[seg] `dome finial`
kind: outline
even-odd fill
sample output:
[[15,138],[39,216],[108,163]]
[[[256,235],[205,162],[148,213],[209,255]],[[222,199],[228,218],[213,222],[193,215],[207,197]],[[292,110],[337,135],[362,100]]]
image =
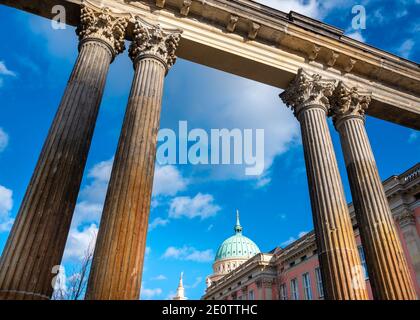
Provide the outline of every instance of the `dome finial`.
[[237,208],[236,213],[236,224],[234,228],[235,233],[242,233],[242,229],[243,229],[240,223],[239,215],[239,211]]

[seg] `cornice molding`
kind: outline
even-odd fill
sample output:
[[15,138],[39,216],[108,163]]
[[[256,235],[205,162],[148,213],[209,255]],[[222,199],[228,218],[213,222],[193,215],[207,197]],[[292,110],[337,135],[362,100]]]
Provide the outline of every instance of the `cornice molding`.
[[[139,15],[167,28],[176,28],[184,30],[181,42],[177,51],[179,57],[273,86],[284,89],[301,68],[325,77],[344,81],[348,86],[360,86],[372,93],[372,102],[368,110],[369,115],[420,130],[420,65],[347,37],[341,30],[323,23],[296,13],[285,13],[248,0],[208,0],[204,1],[192,0],[187,16],[180,15],[180,10],[184,5],[184,1],[174,0],[157,1],[143,0],[88,0],[93,4],[108,6],[116,13]],[[78,25],[80,18],[80,0],[43,0],[37,1],[17,0],[0,0],[4,4],[52,19],[56,16],[50,10],[55,4],[64,5],[66,9],[66,24]],[[131,40],[133,36],[133,25],[130,21],[125,39]],[[256,25],[260,26],[254,40],[247,38],[254,35],[251,29]],[[229,24],[232,31],[226,31]],[[232,15],[237,18],[231,21]]]

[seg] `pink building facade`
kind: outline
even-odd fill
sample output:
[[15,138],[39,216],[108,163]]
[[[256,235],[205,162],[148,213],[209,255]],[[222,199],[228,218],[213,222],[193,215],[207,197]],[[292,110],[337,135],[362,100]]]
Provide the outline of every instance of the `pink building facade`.
[[[284,248],[278,247],[268,253],[259,253],[242,263],[236,268],[221,276],[219,275],[216,282],[208,283],[208,288],[202,298],[208,300],[315,300],[324,299],[321,272],[320,272],[314,233],[311,232]],[[420,163],[398,176],[392,176],[383,182],[384,187],[395,223],[405,254],[418,297],[420,297]],[[353,205],[349,203],[349,209],[353,224],[357,244],[363,267],[354,272],[360,272],[364,275],[369,297],[373,298],[370,286],[361,242],[355,217]]]

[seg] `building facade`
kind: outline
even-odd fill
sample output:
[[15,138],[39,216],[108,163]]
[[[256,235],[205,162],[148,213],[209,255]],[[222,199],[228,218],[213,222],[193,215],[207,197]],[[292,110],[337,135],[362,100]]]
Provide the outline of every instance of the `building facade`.
[[[202,299],[209,300],[315,300],[324,299],[324,290],[321,270],[319,264],[317,247],[314,232],[312,231],[284,248],[277,247],[268,253],[257,252],[254,256],[238,265],[232,270],[227,269],[221,274],[218,268],[214,268],[214,274],[208,277],[207,289]],[[417,296],[420,296],[420,163],[399,175],[394,175],[382,182],[397,230],[409,268],[410,275],[414,283]],[[355,279],[362,274],[365,280],[365,285],[370,299],[373,298],[365,256],[358,229],[353,204],[349,203],[349,208],[362,267],[353,269]],[[214,266],[218,266],[224,261],[217,253]],[[220,248],[224,247],[224,242]]]

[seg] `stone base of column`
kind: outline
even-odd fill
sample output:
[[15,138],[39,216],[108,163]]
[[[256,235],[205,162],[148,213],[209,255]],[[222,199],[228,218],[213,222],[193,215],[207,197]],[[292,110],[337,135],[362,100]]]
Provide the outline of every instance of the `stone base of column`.
[[25,292],[15,291],[9,290],[11,291],[1,291],[0,294],[0,300],[50,300],[50,297],[44,295],[36,294],[38,293]]

